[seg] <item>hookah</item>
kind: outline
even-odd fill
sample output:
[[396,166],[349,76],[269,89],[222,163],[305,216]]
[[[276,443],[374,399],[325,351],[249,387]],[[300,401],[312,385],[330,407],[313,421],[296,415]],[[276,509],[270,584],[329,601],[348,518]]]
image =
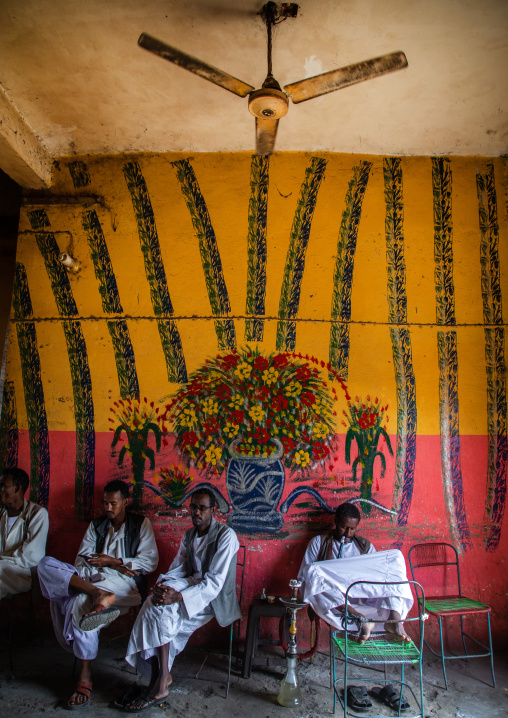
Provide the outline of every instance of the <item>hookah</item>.
[[286,609],[291,615],[291,621],[289,631],[290,637],[286,654],[287,666],[287,670],[285,676],[282,680],[279,694],[276,699],[280,705],[286,707],[298,706],[301,702],[301,693],[298,680],[297,667],[298,655],[296,633],[297,635],[296,620],[297,611],[307,606],[308,604],[298,601],[298,590],[302,584],[301,580],[291,579],[289,585],[292,590],[292,596],[279,597],[279,600],[285,605]]

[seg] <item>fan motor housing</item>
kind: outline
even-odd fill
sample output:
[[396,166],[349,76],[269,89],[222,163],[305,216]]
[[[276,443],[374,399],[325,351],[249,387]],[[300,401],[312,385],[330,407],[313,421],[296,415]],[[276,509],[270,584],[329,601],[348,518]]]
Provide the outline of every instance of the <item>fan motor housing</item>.
[[279,119],[287,114],[289,101],[285,93],[280,90],[269,88],[264,88],[253,92],[250,95],[248,108],[252,115],[261,119]]

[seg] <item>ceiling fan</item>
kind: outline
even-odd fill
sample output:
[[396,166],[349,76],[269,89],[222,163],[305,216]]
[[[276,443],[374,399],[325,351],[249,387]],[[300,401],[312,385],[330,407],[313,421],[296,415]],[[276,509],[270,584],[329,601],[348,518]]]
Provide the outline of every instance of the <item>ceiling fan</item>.
[[139,36],[138,43],[141,47],[241,97],[249,96],[248,110],[256,117],[256,154],[261,155],[268,155],[273,152],[279,119],[288,114],[289,98],[296,104],[393,71],[405,68],[408,64],[405,54],[400,51],[334,70],[284,86],[284,92],[272,74],[272,27],[290,17],[296,17],[298,5],[294,3],[287,3],[279,6],[274,2],[268,2],[263,7],[260,14],[265,22],[267,30],[267,55],[268,67],[267,76],[261,88],[257,90],[252,86],[204,62],[144,33]]

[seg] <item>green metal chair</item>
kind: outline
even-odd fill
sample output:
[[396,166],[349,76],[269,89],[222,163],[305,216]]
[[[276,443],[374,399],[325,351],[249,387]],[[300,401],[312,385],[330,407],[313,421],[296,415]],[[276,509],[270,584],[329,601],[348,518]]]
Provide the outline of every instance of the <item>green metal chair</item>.
[[[246,546],[240,545],[236,560],[237,570],[237,593],[240,606],[242,605],[244,580],[246,564]],[[237,626],[237,633],[236,642],[238,648],[239,636],[239,632],[240,620],[234,622],[230,625],[228,665],[228,677],[226,685],[226,690],[225,699],[228,698],[230,687],[232,659],[234,636],[234,631],[235,623]],[[207,660],[209,653],[215,653],[215,649],[202,649],[207,651],[205,658],[195,676],[198,680],[199,675]]]
[[[449,566],[456,575],[456,582],[458,593],[446,595],[427,596],[426,607],[428,614],[437,618],[439,627],[440,639],[440,653],[435,652],[426,640],[425,644],[435,656],[441,657],[445,686],[446,690],[448,686],[445,665],[445,660],[464,659],[483,657],[490,657],[493,686],[496,686],[494,670],[490,619],[491,607],[475,600],[463,596],[461,588],[458,555],[456,548],[452,544],[438,542],[416,544],[409,550],[409,562],[413,579],[415,578],[415,569],[434,569],[441,573],[444,582],[448,581],[450,577],[448,570]],[[443,632],[443,618],[460,616],[460,627],[464,653],[457,655],[445,655]],[[488,647],[464,631],[464,615],[486,615],[487,622],[489,646]],[[467,653],[466,637],[482,648],[487,652],[477,654]]]
[[[418,616],[404,619],[404,624],[413,621],[419,624],[419,642],[417,646],[412,640],[408,643],[401,643],[392,634],[379,637],[374,634],[364,644],[360,644],[349,635],[350,631],[334,631],[332,635],[333,651],[333,710],[335,714],[337,697],[344,711],[344,718],[348,715],[360,718],[365,715],[365,711],[354,713],[348,706],[347,698],[349,677],[348,665],[379,671],[381,666],[384,668],[384,677],[354,678],[355,683],[368,683],[395,684],[400,687],[398,716],[402,715],[400,707],[402,701],[403,687],[407,688],[418,708],[418,712],[410,716],[405,709],[403,715],[407,718],[424,718],[424,706],[422,668],[422,654],[426,605],[423,589],[417,581],[391,582],[357,581],[348,587],[345,597],[345,608],[346,622],[354,622],[355,616],[348,611],[349,595],[352,588],[361,585],[367,586],[384,585],[398,585],[409,584],[413,586],[417,597]],[[406,665],[418,666],[419,684],[419,692],[418,696],[410,685],[404,681],[404,669]],[[386,665],[400,665],[400,680],[388,679],[386,672]],[[343,661],[344,673],[342,678],[336,677],[335,660],[340,657]],[[369,709],[368,718],[386,718],[386,712],[374,717]],[[386,621],[372,621],[376,623],[386,623]],[[341,683],[343,687],[343,696],[340,691]]]

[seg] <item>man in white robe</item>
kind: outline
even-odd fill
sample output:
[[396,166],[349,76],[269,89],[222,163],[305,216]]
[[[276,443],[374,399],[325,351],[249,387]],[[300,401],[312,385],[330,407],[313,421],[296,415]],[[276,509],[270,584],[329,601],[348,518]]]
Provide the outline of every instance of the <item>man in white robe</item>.
[[158,552],[151,524],[147,518],[127,511],[129,499],[129,486],[122,481],[114,480],[105,485],[103,498],[104,516],[91,522],[81,543],[74,566],[60,561],[52,557],[45,557],[38,566],[39,578],[43,595],[51,601],[50,607],[56,636],[59,643],[81,660],[80,676],[74,693],[68,701],[67,707],[72,710],[89,702],[92,686],[91,662],[97,657],[100,629],[127,611],[129,607],[139,605],[142,600],[142,593],[146,588],[146,575],[154,571],[158,562]]
[[234,530],[217,522],[213,517],[215,498],[212,492],[205,489],[192,494],[190,508],[193,527],[185,533],[176,556],[167,573],[160,576],[151,596],[142,607],[132,630],[125,659],[141,673],[150,678],[150,684],[140,697],[125,701],[123,709],[128,712],[138,712],[167,699],[172,678],[170,673],[175,656],[182,651],[193,632],[215,617],[221,626],[225,626],[242,617],[236,595],[236,555],[240,545]]
[[[327,622],[340,630],[344,628],[342,618],[347,588],[356,581],[369,581],[390,582],[407,580],[405,559],[399,550],[377,551],[368,540],[356,534],[361,515],[356,506],[345,502],[337,508],[335,516],[335,529],[327,534],[318,535],[309,542],[298,576],[303,582],[301,590],[305,602],[309,603],[313,610]],[[402,624],[414,602],[409,584],[396,586],[374,586],[358,585],[348,595],[348,612],[359,617],[361,624],[359,642],[364,643],[369,637],[372,631],[380,628],[380,622],[384,622],[384,631],[395,634],[402,641],[409,641]]]
[[23,498],[29,486],[29,477],[24,470],[16,467],[6,469],[0,479],[0,600],[6,596],[29,591],[32,585],[31,568],[36,567],[45,554],[49,523],[48,513],[46,509]]

